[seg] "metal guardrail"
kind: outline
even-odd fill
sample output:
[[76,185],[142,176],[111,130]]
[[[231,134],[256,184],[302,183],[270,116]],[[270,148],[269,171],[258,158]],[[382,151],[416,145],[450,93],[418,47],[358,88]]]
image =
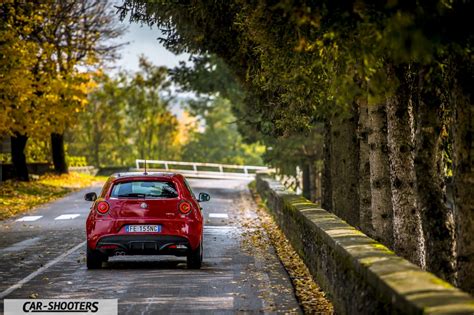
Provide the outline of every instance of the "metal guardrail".
[[205,163],[195,162],[166,161],[162,160],[152,160],[136,159],[136,170],[143,170],[146,162],[147,170],[152,171],[165,171],[178,172],[188,177],[207,178],[216,178],[239,179],[254,178],[257,171],[264,171],[269,169],[263,166],[234,165],[228,164]]

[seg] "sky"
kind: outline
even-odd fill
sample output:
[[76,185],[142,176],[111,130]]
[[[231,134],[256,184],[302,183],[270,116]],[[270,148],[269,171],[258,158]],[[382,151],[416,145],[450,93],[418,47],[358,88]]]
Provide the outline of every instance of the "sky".
[[[146,25],[141,25],[138,23],[131,23],[126,19],[122,22],[129,27],[124,35],[113,42],[124,43],[128,42],[129,44],[124,46],[120,51],[121,58],[114,62],[112,73],[118,70],[124,70],[134,72],[139,70],[139,59],[140,55],[145,55],[155,66],[165,66],[170,68],[178,65],[180,61],[188,61],[189,54],[176,55],[166,49],[158,40],[161,35],[160,30],[155,26],[153,29]],[[183,110],[179,103],[182,98],[194,97],[192,93],[187,93],[179,92],[175,87],[171,87],[178,99],[177,103],[173,103],[171,107],[171,112],[180,118],[183,114]]]
[[121,42],[129,42],[129,44],[122,48],[120,53],[121,59],[116,61],[115,65],[124,70],[133,71],[138,71],[138,59],[141,54],[145,55],[154,65],[161,66],[173,67],[178,65],[179,61],[188,61],[189,54],[175,55],[160,44],[157,38],[161,36],[161,32],[155,26],[152,30],[147,24],[142,26],[137,23],[131,23],[127,20],[121,23],[128,25],[128,31],[119,39],[114,41]]

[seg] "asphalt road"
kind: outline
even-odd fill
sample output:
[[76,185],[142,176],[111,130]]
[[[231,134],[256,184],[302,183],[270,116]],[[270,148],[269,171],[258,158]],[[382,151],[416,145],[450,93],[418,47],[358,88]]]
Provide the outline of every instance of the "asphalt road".
[[[204,242],[204,260],[202,270],[187,270],[184,258],[169,256],[142,256],[112,257],[102,270],[87,270],[85,264],[85,221],[91,204],[83,200],[84,191],[75,193],[23,215],[0,222],[0,311],[3,311],[3,299],[8,298],[117,298],[119,305],[119,314],[188,313],[234,313],[238,312],[297,313],[301,312],[293,293],[293,289],[286,273],[273,250],[251,249],[244,245],[244,239],[249,234],[241,224],[248,217],[255,216],[255,205],[251,199],[245,181],[231,180],[189,180],[195,193],[209,192],[212,200],[202,204],[205,217]],[[100,191],[100,186],[86,191]]]

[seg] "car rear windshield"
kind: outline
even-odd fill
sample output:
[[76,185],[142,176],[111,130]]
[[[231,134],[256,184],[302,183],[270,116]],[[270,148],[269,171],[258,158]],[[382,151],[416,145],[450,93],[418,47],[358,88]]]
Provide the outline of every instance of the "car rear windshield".
[[114,185],[112,190],[111,197],[120,198],[126,198],[124,197],[133,198],[174,198],[179,197],[174,183],[166,181],[128,181],[126,182],[119,182]]

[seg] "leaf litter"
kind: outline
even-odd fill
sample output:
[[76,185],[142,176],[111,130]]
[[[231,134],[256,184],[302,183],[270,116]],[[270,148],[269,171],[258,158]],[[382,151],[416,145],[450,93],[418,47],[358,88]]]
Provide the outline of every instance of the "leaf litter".
[[[293,286],[296,297],[302,309],[305,314],[334,314],[333,305],[326,296],[325,292],[317,285],[303,261],[278,226],[259,196],[254,189],[250,187],[253,199],[258,206],[256,210],[257,216],[242,216],[244,220],[240,223],[244,227],[242,247],[251,253],[256,247],[267,251],[271,245],[274,248],[281,263],[287,271]],[[267,266],[264,268],[275,268],[279,266]],[[277,293],[279,288],[274,288]]]

